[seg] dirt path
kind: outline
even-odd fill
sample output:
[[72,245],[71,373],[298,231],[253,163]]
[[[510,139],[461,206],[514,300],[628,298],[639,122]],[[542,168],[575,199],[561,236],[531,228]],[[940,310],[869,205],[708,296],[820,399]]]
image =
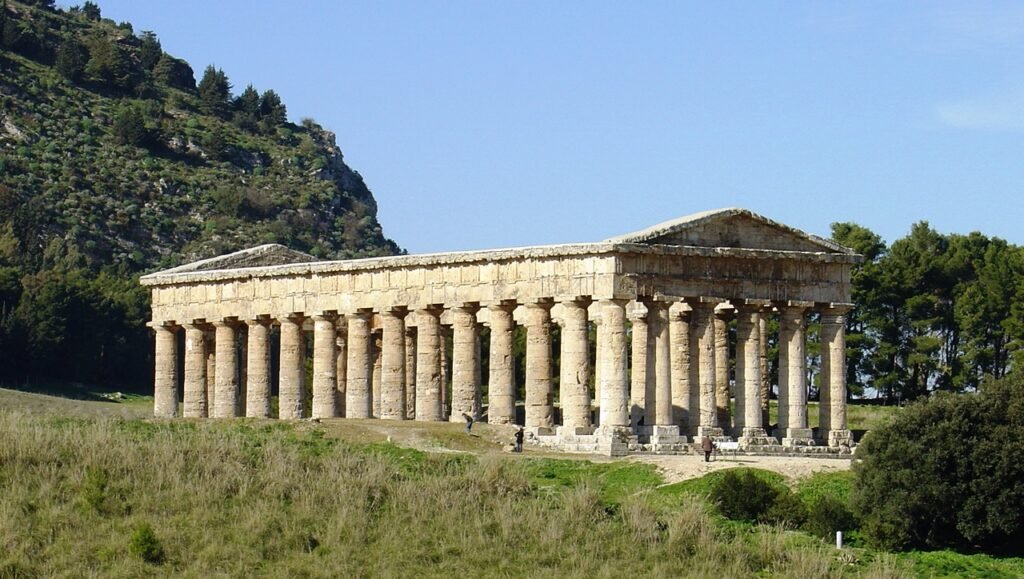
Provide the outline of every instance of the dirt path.
[[792,481],[819,472],[832,472],[850,469],[852,460],[798,457],[758,456],[745,456],[722,458],[705,463],[701,455],[684,455],[682,456],[666,456],[630,457],[631,461],[648,463],[657,466],[665,478],[667,484],[700,477],[711,472],[728,468],[745,467],[757,468],[777,472]]

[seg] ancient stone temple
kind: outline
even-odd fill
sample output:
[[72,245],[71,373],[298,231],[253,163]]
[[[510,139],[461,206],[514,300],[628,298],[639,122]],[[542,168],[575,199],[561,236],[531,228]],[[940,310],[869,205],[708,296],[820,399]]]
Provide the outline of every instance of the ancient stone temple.
[[[495,423],[523,423],[537,443],[618,454],[631,450],[670,451],[704,435],[737,441],[742,449],[848,451],[853,442],[846,421],[845,315],[850,308],[850,269],[860,258],[848,249],[742,209],[725,209],[696,214],[596,243],[334,261],[322,261],[278,245],[266,245],[148,275],[141,282],[151,288],[155,337],[155,415],[159,417],[272,417],[272,391],[277,391],[277,418],[335,417],[462,422],[465,415]],[[808,381],[807,323],[819,322],[820,364],[814,385]],[[525,368],[515,368],[513,346],[517,326],[525,328]],[[819,391],[818,428],[809,428],[807,399],[809,387]],[[769,382],[768,340],[778,345],[777,385]],[[774,392],[779,402],[775,428],[768,423],[767,399]],[[312,363],[311,384],[306,385],[308,357]]]

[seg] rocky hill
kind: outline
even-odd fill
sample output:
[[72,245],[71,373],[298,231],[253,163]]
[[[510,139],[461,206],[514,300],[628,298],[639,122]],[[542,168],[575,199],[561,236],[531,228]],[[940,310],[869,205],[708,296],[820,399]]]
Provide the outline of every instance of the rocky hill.
[[113,356],[149,357],[133,343],[149,303],[134,283],[137,274],[263,243],[276,242],[326,259],[389,255],[401,250],[382,234],[373,197],[360,175],[346,164],[333,134],[307,118],[299,125],[288,121],[285,105],[273,90],[258,91],[252,85],[234,94],[226,72],[208,66],[198,82],[190,64],[163,52],[156,34],[102,18],[100,7],[91,2],[65,10],[54,8],[52,0],[0,1],[0,381],[55,378],[83,380],[144,379],[143,363],[126,373],[112,370]]

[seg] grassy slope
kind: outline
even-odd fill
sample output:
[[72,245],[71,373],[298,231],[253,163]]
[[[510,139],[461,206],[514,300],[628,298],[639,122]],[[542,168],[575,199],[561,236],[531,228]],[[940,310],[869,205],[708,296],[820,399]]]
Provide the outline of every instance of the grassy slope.
[[[823,542],[801,533],[723,523],[701,498],[713,476],[657,489],[662,477],[649,465],[502,454],[507,431],[481,424],[467,437],[461,424],[435,424],[425,429],[406,424],[380,431],[378,421],[301,422],[249,421],[156,422],[134,418],[148,413],[148,399],[115,402],[81,401],[0,390],[0,545],[0,577],[22,573],[116,576],[161,575],[428,576],[472,573],[487,576],[608,576],[620,573],[687,576],[906,576],[909,568],[915,575],[1012,577],[1024,574],[1024,561],[938,553],[891,556],[854,548],[838,553]],[[816,476],[795,486],[804,497],[847,492],[851,478],[844,473]],[[138,545],[145,526],[153,530],[156,546],[146,562]],[[443,451],[425,452],[386,442],[388,435],[396,442]]]

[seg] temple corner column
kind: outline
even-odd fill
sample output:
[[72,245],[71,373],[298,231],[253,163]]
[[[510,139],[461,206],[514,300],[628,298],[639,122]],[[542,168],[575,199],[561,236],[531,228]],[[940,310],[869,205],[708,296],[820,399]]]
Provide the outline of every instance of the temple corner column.
[[178,353],[176,333],[178,327],[172,320],[163,322],[152,322],[148,325],[155,331],[155,343],[154,402],[154,418],[174,418],[178,411]]
[[821,380],[819,410],[819,439],[830,447],[842,447],[849,448],[853,446],[853,437],[847,422],[847,399],[845,337],[846,314],[853,308],[852,304],[837,304],[833,303],[820,308],[821,370]]

